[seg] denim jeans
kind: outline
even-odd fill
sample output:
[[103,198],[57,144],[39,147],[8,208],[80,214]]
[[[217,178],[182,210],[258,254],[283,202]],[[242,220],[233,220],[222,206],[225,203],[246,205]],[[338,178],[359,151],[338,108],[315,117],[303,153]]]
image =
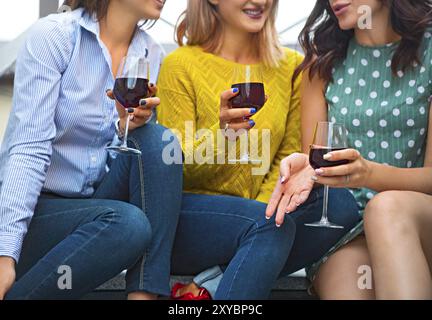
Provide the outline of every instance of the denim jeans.
[[349,191],[342,189],[330,189],[329,198],[329,217],[331,221],[344,226],[344,229],[328,229],[307,227],[303,223],[319,221],[321,217],[324,191],[320,188],[312,191],[308,200],[293,213],[287,216],[281,228],[276,228],[274,217],[270,221],[265,219],[266,204],[251,200],[236,197],[188,194],[184,195],[173,253],[173,272],[180,275],[199,274],[193,281],[209,290],[215,300],[228,300],[267,299],[278,277],[292,273],[305,267],[320,259],[343,235],[356,225],[360,218],[357,205]]
[[[92,199],[68,199],[53,195],[41,195],[23,245],[22,255],[17,267],[17,281],[7,295],[7,299],[78,299],[127,268],[127,292],[141,291],[164,295],[169,295],[170,258],[182,199],[182,166],[177,164],[167,165],[162,161],[162,151],[166,144],[161,139],[166,128],[153,124],[149,124],[133,131],[128,140],[129,145],[142,151],[142,157],[131,157],[119,156],[110,163],[110,170],[97,188]],[[60,266],[67,266],[71,272],[71,289],[61,290],[57,284],[62,274],[58,272]]]

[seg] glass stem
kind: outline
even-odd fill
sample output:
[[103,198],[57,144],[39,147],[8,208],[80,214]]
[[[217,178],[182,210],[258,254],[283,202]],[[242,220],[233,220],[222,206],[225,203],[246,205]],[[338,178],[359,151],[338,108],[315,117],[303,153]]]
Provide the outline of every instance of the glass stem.
[[128,133],[129,129],[129,125],[131,118],[131,114],[128,114],[126,121],[124,137],[123,138],[123,142],[122,146],[123,148],[127,148]]
[[323,209],[321,221],[322,222],[328,223],[328,202],[329,186],[325,185],[324,187],[323,204]]

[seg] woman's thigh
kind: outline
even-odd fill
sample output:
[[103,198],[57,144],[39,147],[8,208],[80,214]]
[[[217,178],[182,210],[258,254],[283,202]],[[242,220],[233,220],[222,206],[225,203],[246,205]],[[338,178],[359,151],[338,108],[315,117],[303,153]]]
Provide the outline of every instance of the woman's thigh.
[[227,265],[235,254],[244,235],[254,226],[273,223],[265,219],[266,204],[252,200],[237,197],[193,194],[185,194],[183,200],[173,253],[172,262],[173,274],[194,274],[216,265]]
[[113,200],[89,199],[67,199],[54,196],[40,197],[23,244],[21,256],[20,260],[17,266],[17,278],[27,272],[34,264],[48,253],[52,249],[79,228],[79,227],[97,220],[113,212],[119,213],[116,218],[118,223],[132,223],[127,219],[133,219],[134,215],[138,223],[142,220],[139,215],[145,218],[140,209],[127,203]]
[[341,248],[331,255],[327,261],[321,265],[313,283],[314,288],[320,299],[329,300],[355,300],[374,299],[374,295],[372,279],[371,264],[366,242],[364,236],[360,236]]

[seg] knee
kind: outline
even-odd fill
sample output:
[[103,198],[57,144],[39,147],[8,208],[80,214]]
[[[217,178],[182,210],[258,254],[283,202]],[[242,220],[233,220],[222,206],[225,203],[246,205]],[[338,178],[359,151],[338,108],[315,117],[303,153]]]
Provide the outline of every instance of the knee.
[[150,224],[146,216],[142,210],[135,206],[125,202],[117,202],[115,206],[113,205],[110,209],[110,219],[115,231],[116,235],[111,238],[115,245],[130,256],[136,259],[144,254],[150,243],[152,238],[152,233]]
[[403,192],[399,191],[388,191],[377,194],[372,200],[370,200],[366,207],[364,217],[364,224],[366,235],[368,236],[368,240],[372,240],[373,236],[377,235],[382,239],[387,238],[391,238],[395,235],[399,235],[402,233],[408,232],[408,226],[405,220],[406,220],[404,216],[405,196]]
[[296,234],[296,224],[294,220],[287,214],[282,225],[278,227],[274,221],[267,222],[266,228],[268,232],[264,237],[266,238],[262,242],[265,247],[262,252],[267,252],[274,256],[279,255],[283,256],[288,255],[294,242]]

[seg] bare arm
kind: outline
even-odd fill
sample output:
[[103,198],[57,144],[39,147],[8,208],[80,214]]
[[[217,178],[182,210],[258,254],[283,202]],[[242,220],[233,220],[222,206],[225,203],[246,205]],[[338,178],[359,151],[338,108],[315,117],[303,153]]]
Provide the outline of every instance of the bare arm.
[[325,84],[320,78],[316,76],[312,79],[310,79],[308,69],[303,73],[303,77],[301,90],[302,94],[301,103],[301,117],[302,139],[302,150],[305,154],[309,154],[310,145],[313,139],[314,129],[317,122],[323,121],[327,121],[328,117],[327,110],[327,105],[324,94]]

